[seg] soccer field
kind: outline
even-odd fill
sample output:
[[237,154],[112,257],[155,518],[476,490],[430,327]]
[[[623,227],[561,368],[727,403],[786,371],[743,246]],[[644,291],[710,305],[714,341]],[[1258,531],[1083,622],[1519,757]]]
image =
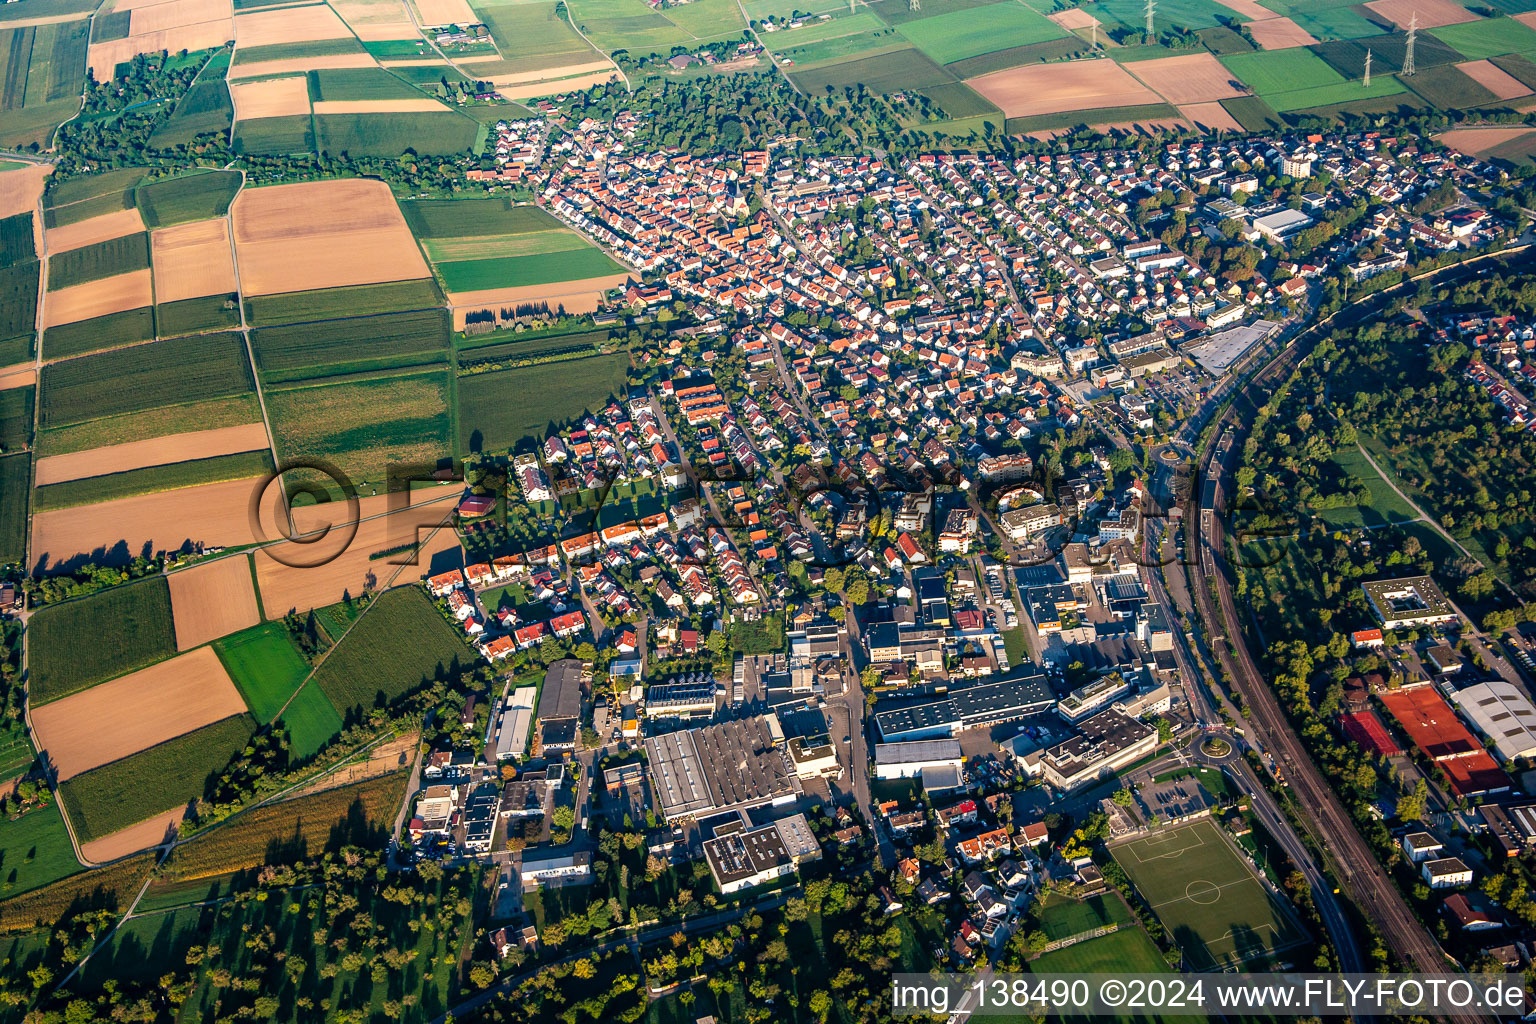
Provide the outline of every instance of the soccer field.
[[1110,851],[1184,952],[1189,970],[1269,969],[1285,959],[1284,952],[1310,941],[1290,910],[1272,897],[1213,822],[1201,820],[1115,845]]

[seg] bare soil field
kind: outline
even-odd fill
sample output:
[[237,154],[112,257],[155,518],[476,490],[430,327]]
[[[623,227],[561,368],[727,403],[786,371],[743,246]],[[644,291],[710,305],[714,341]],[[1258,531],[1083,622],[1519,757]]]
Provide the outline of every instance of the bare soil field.
[[25,212],[33,212],[39,201],[48,175],[52,169],[52,164],[30,164],[22,168],[0,172],[0,217],[8,217]]
[[163,843],[169,837],[175,837],[178,826],[185,814],[185,808],[179,808],[173,811],[162,813],[137,824],[110,834],[100,839],[80,844],[80,852],[88,862],[104,863]]
[[[120,545],[126,554],[135,555],[147,547],[150,552],[178,549],[185,541],[225,546],[249,545],[259,539],[250,520],[250,505],[263,477],[201,485],[39,513],[33,519],[33,560],[66,561],[79,555],[107,554]],[[271,528],[264,533],[266,538],[280,536]]]
[[1262,20],[1250,22],[1245,25],[1262,50],[1271,50],[1314,45],[1318,40],[1288,17],[1267,17]]
[[448,109],[443,103],[429,98],[414,99],[403,98],[390,100],[324,101],[313,103],[314,114],[380,113],[403,112],[428,112],[443,111]]
[[231,83],[229,87],[237,121],[243,121],[266,117],[310,114],[310,104],[307,80],[302,74],[289,77]]
[[251,47],[267,45],[295,43],[347,37],[351,34],[342,19],[329,7],[323,4],[239,13],[234,17],[235,37],[238,47]]
[[550,79],[597,72],[612,68],[612,64],[606,60],[598,60],[549,69],[494,76],[491,81],[498,89],[530,82],[545,81]]
[[368,53],[348,53],[324,56],[267,61],[234,65],[229,70],[228,77],[231,81],[305,72],[313,70],[376,67],[378,62]]
[[1493,92],[1497,98],[1504,100],[1531,95],[1531,89],[1493,64],[1487,59],[1456,64],[1456,67],[1481,85]]
[[967,84],[1002,110],[1006,117],[1019,117],[1045,113],[1158,103],[1161,99],[1113,61],[1105,59],[1087,59],[1013,68],[967,80]]
[[545,302],[553,309],[563,305],[568,313],[582,313],[596,310],[603,291],[624,284],[630,275],[621,273],[605,276],[550,284],[449,293],[448,301],[453,312],[456,330],[463,330],[468,313],[486,309],[510,308],[519,304]]
[[[433,557],[458,548],[457,538],[449,527],[439,528],[414,556],[406,552],[375,558],[378,553],[404,544],[418,542],[435,526],[451,519],[454,495],[446,488],[414,493],[412,507],[389,515],[388,495],[359,498],[357,531],[347,542],[351,530],[344,528],[347,505],[340,502],[294,509],[295,524],[302,538],[330,526],[335,534],[309,544],[294,542],[255,552],[257,577],[265,613],[269,619],[279,618],[291,609],[305,610],[336,603],[349,593],[353,596],[388,585],[393,577],[397,583],[416,581],[429,574]],[[344,549],[324,564],[313,567],[292,566],[285,562],[312,563],[344,545]],[[396,564],[413,556],[415,565]]]
[[145,230],[139,210],[135,208],[90,218],[71,224],[46,230],[47,249],[51,255]]
[[1127,66],[1133,75],[1175,105],[1210,102],[1245,95],[1232,74],[1209,52],[1136,62]]
[[243,190],[230,207],[243,294],[257,295],[428,277],[429,270],[387,184],[376,180],[353,179],[283,185]]
[[[1047,19],[1069,31],[1080,29],[1090,29],[1099,22],[1086,11],[1079,8],[1072,8],[1067,10],[1047,15]],[[1101,36],[1103,34],[1101,25]]]
[[234,293],[237,287],[227,219],[218,218],[156,230],[151,235],[151,253],[157,302],[164,303],[202,296]]
[[245,703],[212,649],[203,647],[30,710],[39,746],[47,751],[61,781],[246,710]]
[[455,24],[461,25],[477,23],[478,18],[466,0],[413,0],[423,26],[433,26]]
[[1528,126],[1454,129],[1437,136],[1438,141],[1451,148],[1470,155],[1480,157],[1498,146],[1536,131]]
[[131,35],[121,39],[91,44],[89,51],[89,65],[98,82],[112,79],[116,65],[130,60],[139,53],[151,53],[164,50],[174,54],[184,49],[192,51],[218,47],[229,41],[231,34],[228,18],[181,27]]
[[9,390],[17,388],[35,386],[36,380],[36,372],[34,363],[29,362],[0,368],[0,390]]
[[1251,0],[1217,0],[1221,5],[1229,8],[1244,18],[1260,20],[1272,17],[1274,12]]
[[401,0],[333,0],[331,6],[362,41],[380,41],[418,38],[419,34]]
[[135,6],[130,17],[129,29],[132,36],[222,20],[228,29],[234,11],[231,0],[167,0],[165,2]]
[[266,448],[268,440],[264,424],[255,423],[189,432],[41,458],[36,463],[37,485],[41,486],[94,476]]
[[388,774],[411,765],[420,741],[420,732],[412,731],[379,744],[369,750],[366,758],[351,762],[323,777],[285,796],[283,802],[315,794]]
[[261,618],[256,599],[249,556],[240,555],[215,559],[171,574],[167,577],[173,613],[178,651],[187,651],[234,632],[258,624]]
[[538,83],[521,84],[497,87],[497,93],[507,100],[516,100],[554,95],[570,92],[583,91],[597,85],[601,85],[619,76],[617,70],[610,68],[608,71]]
[[1180,106],[1178,109],[1185,119],[1199,127],[1208,130],[1226,130],[1242,132],[1243,128],[1220,103],[1213,102]]
[[1399,29],[1405,30],[1416,13],[1418,30],[1477,20],[1477,16],[1451,0],[1371,0],[1363,5],[1373,12],[1392,21]]
[[152,302],[151,270],[145,269],[64,288],[48,293],[43,302],[43,327],[53,327],[148,305]]

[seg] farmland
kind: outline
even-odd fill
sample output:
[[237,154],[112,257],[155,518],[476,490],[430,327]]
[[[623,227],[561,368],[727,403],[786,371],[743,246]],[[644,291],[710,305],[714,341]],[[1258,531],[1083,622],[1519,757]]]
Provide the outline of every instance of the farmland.
[[277,325],[394,311],[422,309],[441,305],[442,298],[431,278],[376,284],[299,291],[246,298],[247,315],[253,325]]
[[253,569],[249,555],[239,554],[205,561],[170,574],[168,578],[176,629],[178,650],[185,651],[260,623],[262,617],[255,591]]
[[116,415],[51,429],[38,435],[36,443],[40,456],[55,455],[145,440],[196,429],[215,429],[240,425],[260,419],[260,409],[254,393],[247,393],[221,398]]
[[418,587],[406,587],[382,593],[335,648],[330,651],[315,673],[314,681],[343,715],[374,707],[380,701],[387,703],[430,681],[451,676],[474,660],[474,653]]
[[902,23],[899,32],[937,63],[945,64],[1001,49],[1034,44],[1064,37],[1067,32],[1023,4],[997,3],[969,10],[949,12]]
[[91,900],[95,905],[120,908],[128,905],[155,865],[155,856],[147,854],[124,860],[102,869],[76,873],[66,878],[13,898],[0,901],[0,931],[11,932],[29,930],[40,924],[51,927],[68,909],[84,900]]
[[150,264],[147,232],[139,232],[75,249],[50,257],[48,282],[50,291],[148,268]]
[[450,454],[452,443],[449,431],[449,383],[447,367],[440,369],[338,378],[335,382],[318,381],[308,385],[268,389],[266,400],[279,453],[285,461],[323,461],[339,467],[356,484],[383,487],[388,465],[432,466]]
[[[275,846],[281,855],[277,863],[314,856],[327,847],[338,824],[358,818],[376,828],[388,828],[404,794],[406,773],[398,772],[375,779],[324,791],[308,796],[254,808],[177,848],[165,864],[166,878],[181,880],[205,878],[267,864]],[[362,841],[365,837],[350,834],[347,841]]]
[[448,346],[449,321],[445,309],[424,310],[326,321],[321,323],[257,329],[251,337],[259,368],[265,379],[286,379],[317,375],[357,363],[379,368],[394,362],[423,362],[440,358]]
[[215,641],[214,647],[257,721],[264,725],[270,723],[311,669],[294,645],[285,626],[280,622],[268,622]]
[[1519,21],[1505,17],[1442,26],[1433,30],[1433,35],[1469,59],[1477,59],[1524,51],[1536,50],[1536,31]]
[[333,155],[397,157],[408,151],[423,155],[466,153],[472,149],[478,132],[477,123],[456,111],[445,110],[432,112],[316,113],[313,118],[316,134],[316,150]]
[[[30,334],[35,326],[40,265],[35,259],[0,270],[0,338],[11,339]],[[26,347],[30,352],[30,339]]]
[[134,204],[134,188],[143,177],[144,169],[131,167],[108,171],[98,175],[76,178],[53,186],[44,196],[44,214],[45,226],[50,228],[78,222],[99,215],[132,208]]
[[220,455],[84,478],[38,487],[34,499],[34,509],[40,512],[120,499],[125,497],[171,490],[203,484],[257,477],[272,470],[271,455],[264,450]]
[[19,563],[25,559],[29,499],[30,495],[31,453],[21,452],[0,457],[0,563]]
[[399,204],[408,224],[419,239],[430,239],[509,235],[552,229],[563,229],[561,223],[551,215],[534,206],[513,206],[507,198],[486,198],[482,199],[418,200],[404,202]]
[[0,125],[0,145],[19,148],[32,144],[46,145],[55,126],[75,112],[81,88],[88,42],[88,21],[79,20],[0,30],[0,110],[5,113]]
[[209,171],[186,175],[142,185],[135,192],[136,202],[147,227],[154,228],[224,216],[240,187],[242,175],[233,171]]
[[10,267],[36,258],[35,242],[33,233],[32,214],[22,213],[0,220],[0,267]]
[[[468,375],[458,381],[461,449],[468,451],[496,451],[510,448],[529,435],[543,436],[550,422],[564,422],[580,415],[582,411],[599,407],[612,395],[623,392],[629,360],[626,352]],[[518,404],[505,401],[508,394],[528,395],[529,400]]]
[[237,336],[225,334],[176,339],[70,359],[44,366],[40,382],[39,427],[52,427],[118,414],[250,392],[253,381],[243,345]]
[[50,327],[44,332],[43,352],[45,359],[61,359],[90,353],[152,339],[155,335],[154,309],[149,305],[67,324]]
[[[36,706],[79,691],[106,680],[150,665],[176,653],[176,643],[169,589],[163,576],[115,586],[80,599],[42,609],[31,618],[29,628],[30,699]],[[92,636],[91,644],[80,644],[80,636]]]
[[149,141],[151,146],[159,148],[191,144],[199,135],[228,132],[233,120],[233,112],[225,79],[231,56],[228,49],[223,49],[213,55],[178,104],[170,117],[156,128]]
[[623,268],[593,246],[578,249],[497,259],[476,260],[438,264],[437,268],[448,292],[467,292],[506,287],[519,287],[577,280],[622,272]]
[[30,388],[12,388],[0,392],[0,450],[11,452],[27,447],[31,439],[34,391]]
[[808,92],[822,92],[829,86],[835,90],[863,84],[872,92],[882,94],[943,84],[955,81],[952,76],[914,48],[905,48],[868,57],[793,71],[789,75],[799,87]]
[[157,305],[153,310],[158,335],[168,338],[194,333],[239,326],[239,308],[237,295],[233,293],[195,297]]
[[241,713],[67,780],[59,789],[72,824],[87,839],[100,838],[160,812],[200,799],[211,776],[216,776],[245,744],[256,728],[251,716]]

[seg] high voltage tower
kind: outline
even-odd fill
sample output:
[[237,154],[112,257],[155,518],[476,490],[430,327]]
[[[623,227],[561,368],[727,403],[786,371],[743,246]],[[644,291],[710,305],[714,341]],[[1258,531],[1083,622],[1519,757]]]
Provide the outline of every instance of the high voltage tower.
[[1401,73],[1404,76],[1411,76],[1415,74],[1414,52],[1416,36],[1416,11],[1411,16],[1410,25],[1407,31],[1404,60]]
[[1372,52],[1368,49],[1365,57],[1364,70],[1364,77],[1363,81],[1364,87],[1368,90],[1370,86],[1370,81],[1372,61]]
[[909,10],[915,12],[921,10],[920,0],[908,0]]
[[1146,17],[1146,32],[1148,44],[1154,42],[1156,38],[1154,24],[1154,16],[1156,8],[1156,0],[1147,0],[1145,13]]

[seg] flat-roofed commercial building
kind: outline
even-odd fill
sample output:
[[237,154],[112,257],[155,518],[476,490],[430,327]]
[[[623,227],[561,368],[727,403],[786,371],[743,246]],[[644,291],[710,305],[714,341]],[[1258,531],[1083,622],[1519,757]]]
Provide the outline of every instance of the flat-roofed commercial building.
[[765,717],[753,717],[650,737],[643,741],[657,805],[666,820],[699,816],[731,809],[745,809],[794,800],[801,792],[800,784]]
[[1451,699],[1477,731],[1491,740],[1495,751],[1501,761],[1512,761],[1524,757],[1536,757],[1536,707],[1520,689],[1505,680],[1498,679],[1472,685],[1452,694]]
[[1362,584],[1362,589],[1385,630],[1456,623],[1460,619],[1455,608],[1429,576],[1418,576],[1398,579],[1373,581]]
[[988,727],[1042,713],[1054,706],[1056,699],[1045,676],[1018,671],[1005,677],[950,691],[946,698],[876,712],[875,719],[882,740],[889,742],[951,736],[968,729]]
[[875,775],[879,780],[920,777],[926,769],[959,769],[963,761],[959,740],[953,739],[932,739],[876,744],[875,749]]
[[723,895],[767,883],[794,872],[801,864],[821,858],[820,847],[803,813],[753,828],[742,826],[705,841],[703,847],[707,864]]
[[534,712],[537,688],[533,686],[518,687],[505,699],[490,719],[488,745],[493,760],[498,761],[521,758],[525,752]]
[[1062,791],[1069,792],[1112,776],[1122,768],[1151,753],[1157,746],[1157,730],[1127,715],[1114,707],[1085,720],[1078,725],[1079,734],[1045,750],[1025,755],[1026,769],[1038,770],[1048,784]]

